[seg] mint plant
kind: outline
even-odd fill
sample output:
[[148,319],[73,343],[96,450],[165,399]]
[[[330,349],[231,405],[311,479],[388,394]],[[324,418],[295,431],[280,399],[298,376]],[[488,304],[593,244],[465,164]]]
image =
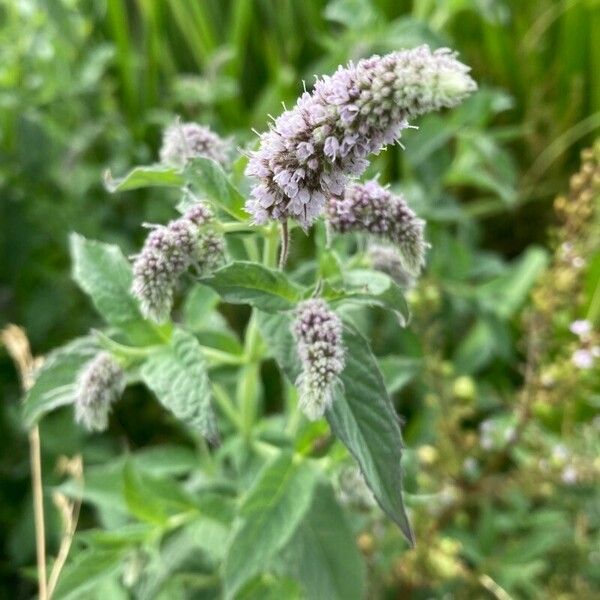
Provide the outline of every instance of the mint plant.
[[[411,546],[416,542],[402,497],[402,438],[400,421],[390,400],[378,362],[355,317],[356,307],[378,306],[396,313],[399,327],[407,324],[410,315],[403,291],[424,268],[427,246],[424,223],[402,198],[376,180],[356,182],[369,165],[369,156],[396,142],[415,116],[458,104],[477,88],[466,68],[449,50],[430,51],[426,46],[362,60],[321,79],[261,135],[258,148],[250,150],[237,163],[230,162],[229,143],[201,125],[176,122],[165,131],[160,164],[135,168],[122,179],[105,178],[111,193],[152,186],[179,189],[178,213],[167,225],[151,224],[143,247],[129,259],[118,247],[72,234],[73,275],[107,325],[51,353],[26,398],[24,420],[31,427],[49,410],[74,403],[76,420],[91,430],[106,429],[111,408],[120,401],[126,384],[143,383],[196,440],[204,455],[185,483],[173,482],[175,492],[145,481],[132,465],[123,472],[128,506],[134,518],[153,528],[141,537],[141,550],[185,533],[204,549],[210,582],[229,599],[269,588],[286,597],[362,598],[364,589],[364,566],[354,543],[350,523],[338,500],[356,495],[358,504],[375,502],[396,523]],[[223,317],[221,305],[246,305],[251,309],[242,341]],[[269,396],[262,383],[261,370],[273,359],[282,375],[282,398]],[[289,259],[290,241],[309,234],[311,254]],[[127,581],[145,598],[152,584],[139,573]],[[132,548],[118,543],[112,559],[118,565]],[[214,543],[204,540],[208,530],[215,532]],[[353,485],[340,485],[351,472]]]

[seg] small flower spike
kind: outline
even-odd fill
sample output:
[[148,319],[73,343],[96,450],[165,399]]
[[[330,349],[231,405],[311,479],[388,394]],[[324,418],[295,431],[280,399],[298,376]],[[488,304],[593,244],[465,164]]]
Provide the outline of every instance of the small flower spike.
[[160,161],[164,164],[179,168],[184,167],[189,160],[198,157],[206,157],[214,160],[223,166],[228,165],[230,148],[227,141],[222,139],[209,128],[195,123],[182,123],[177,121],[165,129],[160,152]]
[[347,187],[342,198],[334,198],[330,201],[328,209],[328,218],[333,231],[340,233],[353,232],[369,233],[388,240],[397,248],[403,268],[412,275],[418,275],[425,263],[425,257],[428,245],[424,238],[425,221],[417,217],[407,204],[402,196],[394,194],[380,185],[374,179],[363,184],[353,184]]
[[339,69],[332,75],[317,80],[313,91],[303,93],[292,110],[287,110],[275,120],[269,130],[261,135],[259,149],[251,155],[246,173],[257,181],[245,206],[256,224],[262,224],[268,221],[294,219],[306,230],[323,212],[329,199],[343,193],[348,177],[360,176],[369,164],[367,156],[379,153],[386,145],[398,142],[402,130],[409,126],[408,120],[425,113],[458,105],[477,88],[469,73],[469,68],[457,60],[455,54],[447,49],[432,50],[426,45],[417,48],[369,58]]
[[323,416],[326,410],[333,402],[335,387],[345,364],[344,348],[342,342],[342,324],[340,319],[328,306],[325,301],[318,299],[310,299],[300,304],[297,308],[293,331],[302,365],[302,372],[297,381],[299,389],[299,406],[310,420],[315,420]]
[[84,367],[77,380],[75,396],[75,421],[90,431],[104,431],[108,425],[108,417],[113,403],[119,399],[125,387],[125,375],[119,364],[106,352],[101,352]]
[[164,322],[169,316],[172,307],[175,287],[180,276],[191,266],[195,266],[199,274],[209,273],[220,265],[224,258],[225,246],[222,237],[210,229],[212,214],[204,204],[199,203],[187,211],[181,218],[171,221],[167,226],[155,226],[147,237],[143,249],[135,258],[133,268],[133,276],[132,294],[139,300],[142,313],[145,317],[159,323]]

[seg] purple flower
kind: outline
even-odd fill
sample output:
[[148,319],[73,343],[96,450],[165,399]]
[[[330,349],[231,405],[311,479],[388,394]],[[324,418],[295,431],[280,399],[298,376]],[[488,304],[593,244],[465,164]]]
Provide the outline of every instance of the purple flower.
[[172,308],[174,291],[178,279],[191,265],[195,266],[199,274],[204,274],[213,270],[221,263],[224,257],[224,243],[222,237],[210,229],[212,214],[206,206],[200,203],[188,210],[181,218],[171,221],[167,226],[155,226],[147,237],[143,249],[134,259],[132,293],[139,301],[142,314],[147,318],[160,323],[167,319]]
[[371,244],[368,249],[367,255],[372,267],[377,270],[387,274],[401,287],[405,289],[410,289],[414,287],[415,283],[415,277],[404,268],[404,263],[397,248],[389,245]]
[[342,198],[331,198],[328,208],[328,218],[333,230],[339,233],[354,232],[362,232],[372,234],[387,239],[397,248],[402,267],[412,275],[418,275],[425,262],[425,256],[428,245],[424,238],[425,222],[416,216],[402,196],[393,194],[387,189],[378,184],[374,179],[363,184],[348,185]]
[[342,193],[348,177],[361,175],[369,164],[367,156],[381,151],[384,146],[398,140],[409,119],[428,112],[457,105],[477,88],[468,73],[469,69],[457,60],[455,54],[447,49],[431,50],[426,45],[417,48],[369,58],[340,68],[332,75],[317,80],[312,93],[305,92],[292,109],[284,112],[261,137],[259,149],[251,155],[246,173],[257,180],[246,207],[256,223],[264,223],[270,219],[283,221],[292,217],[306,230],[323,211],[327,200]]
[[87,364],[79,375],[77,381],[75,395],[75,421],[81,424],[89,431],[102,431],[106,429],[108,424],[108,417],[112,404],[118,400],[125,388],[125,375],[119,364],[106,352],[101,352],[91,361]]
[[299,398],[299,406],[310,420],[321,418],[333,401],[335,388],[338,381],[338,376],[343,370],[345,363],[344,350],[342,342],[342,324],[340,319],[328,306],[326,302],[320,299],[312,299],[302,302],[297,308],[293,331],[302,365],[302,372],[297,381],[300,393]]
[[162,163],[179,168],[184,167],[189,160],[198,157],[204,157],[212,159],[224,166],[228,164],[229,160],[230,145],[207,127],[194,123],[182,123],[178,120],[164,130],[160,154],[160,159]]

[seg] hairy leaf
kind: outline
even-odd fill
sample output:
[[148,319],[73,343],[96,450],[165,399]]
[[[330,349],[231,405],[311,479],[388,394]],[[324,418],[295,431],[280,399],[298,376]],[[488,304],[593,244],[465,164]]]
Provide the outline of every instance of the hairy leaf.
[[146,360],[141,369],[142,379],[155,394],[161,403],[183,422],[197,429],[210,440],[214,441],[218,438],[216,421],[211,404],[210,384],[206,369],[206,364],[199,343],[193,335],[180,329],[175,329],[170,344],[159,349]]
[[129,171],[124,177],[115,179],[111,175],[108,170],[104,175],[104,183],[107,190],[112,193],[133,190],[141,188],[154,187],[178,187],[184,184],[184,179],[181,173],[176,168],[158,164],[147,166],[138,166]]
[[337,503],[330,485],[322,483],[316,488],[312,504],[287,547],[282,559],[283,571],[300,581],[307,598],[323,598],[329,600],[363,600],[365,593],[365,585],[366,569],[343,511]]
[[62,347],[55,350],[47,356],[44,363],[38,372],[33,387],[26,393],[23,409],[23,419],[27,428],[31,428],[43,415],[58,407],[73,403],[75,391],[75,383],[79,372],[85,364],[93,358],[98,351],[98,345],[92,335],[87,337],[79,338]]
[[211,159],[203,157],[197,157],[189,162],[184,171],[184,179],[190,183],[195,191],[202,195],[236,219],[242,221],[247,220],[249,216],[244,209],[245,201],[244,197],[230,181],[218,163]]
[[225,561],[224,574],[226,597],[232,598],[237,590],[254,576],[264,570],[270,561],[292,536],[311,503],[316,477],[315,473],[306,462],[298,462],[290,452],[283,452],[267,465],[260,474],[240,507],[238,523],[231,540]]
[[[344,444],[357,461],[366,481],[382,509],[396,522],[412,545],[414,538],[403,504],[401,460],[403,447],[398,417],[391,402],[375,357],[372,353],[368,343],[353,326],[345,325],[343,338],[346,351],[346,365],[340,377],[342,385],[331,408],[327,411],[326,416],[333,432]],[[258,321],[261,332],[273,356],[293,383],[299,372],[299,362],[290,328],[291,321],[288,315],[267,315],[261,314]]]
[[156,329],[142,317],[136,301],[130,293],[132,278],[131,266],[117,246],[87,239],[75,233],[70,237],[71,252],[73,264],[73,277],[83,291],[89,295],[96,309],[108,323],[124,331],[135,341],[146,342],[156,341],[157,337]]
[[224,301],[234,304],[249,304],[263,311],[270,312],[289,310],[293,308],[301,296],[301,289],[295,284],[283,273],[252,262],[237,261],[223,267],[215,272],[210,276],[202,279],[202,283],[211,287],[219,294]]

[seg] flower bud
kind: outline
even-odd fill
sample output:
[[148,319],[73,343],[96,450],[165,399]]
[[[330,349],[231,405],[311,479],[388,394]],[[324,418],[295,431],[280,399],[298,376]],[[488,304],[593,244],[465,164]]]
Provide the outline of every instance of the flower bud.
[[81,424],[89,431],[102,431],[106,429],[108,424],[108,417],[112,404],[118,400],[125,388],[125,375],[119,364],[106,352],[101,352],[84,367],[77,380],[75,395],[75,421]]
[[338,382],[338,376],[343,370],[345,363],[344,349],[342,343],[342,324],[340,319],[328,306],[326,302],[320,299],[310,299],[300,304],[297,308],[293,331],[302,365],[302,372],[297,381],[299,389],[299,406],[310,420],[321,418],[333,401],[335,386]]
[[374,180],[370,180],[363,184],[356,183],[348,186],[342,198],[332,198],[329,203],[328,212],[328,220],[333,230],[339,233],[354,232],[364,232],[384,238],[392,242],[399,252],[398,257],[402,267],[411,275],[418,275],[425,263],[425,256],[428,245],[424,238],[425,222],[416,216],[401,195],[395,195]]
[[160,152],[160,159],[162,163],[182,169],[191,159],[198,157],[204,157],[212,159],[224,166],[228,164],[229,144],[208,128],[195,123],[182,123],[178,120],[164,130],[162,145]]

